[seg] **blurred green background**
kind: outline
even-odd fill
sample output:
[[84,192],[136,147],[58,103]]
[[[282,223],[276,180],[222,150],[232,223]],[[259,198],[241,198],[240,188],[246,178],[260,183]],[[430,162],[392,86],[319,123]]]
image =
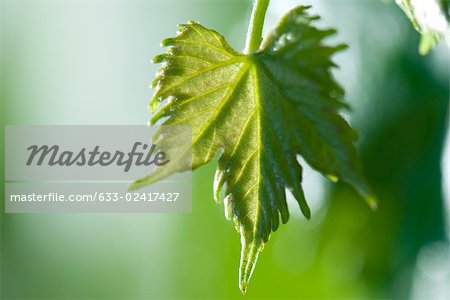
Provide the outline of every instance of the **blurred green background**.
[[[323,16],[318,26],[338,28],[339,34],[329,42],[346,42],[350,49],[335,58],[340,67],[335,76],[344,86],[353,109],[348,115],[361,136],[359,146],[366,174],[380,200],[380,209],[374,214],[355,192],[345,185],[331,185],[310,169],[304,173],[306,193],[313,209],[312,221],[306,221],[290,198],[291,220],[274,234],[260,257],[246,299],[450,299],[450,257],[448,220],[450,189],[450,146],[445,147],[449,107],[449,49],[442,45],[424,58],[417,53],[419,37],[396,5],[379,0],[272,0],[266,23],[268,29],[286,12],[298,4],[314,4],[313,11]],[[0,5],[1,52],[0,87],[2,128],[5,124],[145,124],[149,116],[146,106],[151,95],[149,84],[157,67],[151,64],[151,58],[162,51],[158,46],[161,39],[174,35],[177,24],[192,19],[221,32],[236,49],[242,49],[251,7],[251,0],[81,1],[2,1]],[[198,299],[227,298],[244,299],[238,288],[239,236],[212,199],[212,185],[215,162],[194,172],[193,213],[187,214],[6,214],[1,209],[1,299]],[[4,153],[0,159],[3,180]]]

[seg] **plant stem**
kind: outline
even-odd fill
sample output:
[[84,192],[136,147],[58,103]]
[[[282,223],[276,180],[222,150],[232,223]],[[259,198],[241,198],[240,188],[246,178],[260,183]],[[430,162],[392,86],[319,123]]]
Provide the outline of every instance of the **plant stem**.
[[254,52],[258,50],[262,41],[262,34],[266,12],[269,4],[269,0],[254,0],[252,13],[248,29],[246,42],[245,53],[250,53]]

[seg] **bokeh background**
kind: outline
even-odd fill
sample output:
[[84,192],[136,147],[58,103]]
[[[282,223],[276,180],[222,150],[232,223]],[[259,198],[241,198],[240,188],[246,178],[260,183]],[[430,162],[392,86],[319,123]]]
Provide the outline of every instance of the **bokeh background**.
[[[336,77],[344,86],[353,109],[347,115],[361,136],[358,145],[366,174],[380,200],[380,209],[374,214],[354,191],[345,185],[332,185],[308,168],[305,174],[306,194],[313,208],[312,221],[305,221],[293,200],[289,200],[291,220],[274,234],[261,256],[245,299],[450,299],[449,201],[450,193],[450,147],[445,144],[448,127],[449,81],[449,50],[443,44],[426,57],[418,55],[419,36],[394,2],[375,0],[272,0],[265,27],[271,28],[285,12],[299,4],[314,4],[313,11],[323,16],[320,27],[336,27],[340,33],[329,42],[346,42],[351,48],[335,57],[341,69],[336,70]],[[58,1],[2,0],[0,6],[0,90],[2,127],[7,124],[145,124],[150,116],[146,107],[152,93],[149,86],[157,67],[151,64],[151,58],[162,51],[158,46],[161,39],[174,35],[177,24],[192,19],[223,33],[236,49],[242,49],[251,7],[251,0],[186,0],[142,1],[130,0]],[[212,185],[215,162],[194,172],[193,212],[189,214],[6,214],[1,209],[1,299],[200,299],[225,298],[244,299],[238,288],[239,238],[231,223],[225,220],[222,208],[212,200]],[[4,156],[2,152],[0,170],[4,170]],[[0,133],[4,142],[4,129]]]

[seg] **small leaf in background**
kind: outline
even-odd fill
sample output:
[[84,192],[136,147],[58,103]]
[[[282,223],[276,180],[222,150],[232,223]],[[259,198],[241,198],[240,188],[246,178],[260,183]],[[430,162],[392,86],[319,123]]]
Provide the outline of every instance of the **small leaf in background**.
[[[217,152],[222,151],[215,176],[214,193],[217,202],[224,202],[226,216],[234,221],[241,238],[242,247],[239,277],[241,291],[245,292],[259,254],[268,240],[271,232],[276,230],[281,222],[286,223],[289,218],[285,192],[286,188],[293,194],[305,216],[310,219],[310,211],[301,185],[302,177],[302,167],[296,159],[300,155],[316,170],[331,179],[344,181],[354,186],[368,201],[370,205],[376,206],[375,201],[363,177],[354,146],[357,136],[353,130],[339,114],[340,109],[348,107],[343,101],[344,90],[332,79],[331,70],[334,65],[330,57],[347,46],[329,46],[323,45],[323,39],[334,34],[336,30],[320,30],[311,25],[318,17],[307,14],[308,7],[298,7],[287,14],[265,40],[258,52],[244,55],[232,49],[221,35],[194,22],[181,26],[177,36],[163,41],[163,46],[169,46],[167,53],[156,57],[154,61],[164,63],[154,83],[156,91],[150,105],[151,110],[157,110],[151,121],[152,125],[162,119],[162,125],[189,125],[192,129],[192,165],[186,165],[176,171],[195,169],[209,162]],[[138,187],[163,179],[171,174],[157,169],[146,177],[135,182],[133,187]],[[154,138],[157,143],[177,146],[176,135],[160,131]],[[225,195],[221,197],[222,187]]]
[[450,12],[449,10],[450,0],[396,0],[397,3],[402,9],[411,21],[416,30],[422,34],[422,38],[419,47],[419,51],[422,55],[426,55],[441,39],[450,39]]

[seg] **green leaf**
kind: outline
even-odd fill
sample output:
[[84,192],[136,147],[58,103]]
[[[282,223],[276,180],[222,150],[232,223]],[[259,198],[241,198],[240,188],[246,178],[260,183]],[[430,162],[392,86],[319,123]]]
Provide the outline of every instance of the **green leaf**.
[[410,20],[417,31],[423,35],[419,47],[419,51],[422,55],[426,55],[430,50],[436,46],[441,39],[445,38],[449,38],[450,30],[449,16],[450,12],[449,10],[450,0],[396,0],[397,3],[402,9]]
[[[301,185],[302,177],[302,168],[297,159],[299,155],[314,168],[329,178],[350,183],[375,207],[375,202],[363,178],[353,143],[358,137],[338,112],[347,105],[342,101],[343,89],[334,81],[330,70],[334,65],[330,58],[336,52],[346,48],[344,45],[330,46],[323,45],[323,39],[334,34],[335,30],[320,30],[310,25],[319,17],[307,15],[307,7],[298,7],[287,14],[264,41],[259,51],[253,54],[244,55],[232,49],[221,35],[194,22],[182,25],[176,37],[167,39],[162,44],[170,47],[167,53],[156,57],[154,61],[164,63],[154,83],[156,91],[150,105],[152,110],[159,108],[151,120],[152,124],[163,119],[162,125],[189,125],[192,129],[192,166],[185,165],[184,169],[197,168],[209,162],[220,149],[221,153],[214,181],[214,196],[217,202],[224,202],[226,217],[233,220],[240,235],[242,247],[239,277],[241,290],[245,292],[259,254],[268,240],[271,232],[276,230],[281,222],[286,223],[289,218],[285,189],[292,193],[306,218],[310,218],[310,211]],[[157,170],[133,184],[134,188],[159,180],[169,175]],[[156,142],[177,143],[173,135],[160,133],[155,136]],[[220,196],[223,187],[225,198]]]

